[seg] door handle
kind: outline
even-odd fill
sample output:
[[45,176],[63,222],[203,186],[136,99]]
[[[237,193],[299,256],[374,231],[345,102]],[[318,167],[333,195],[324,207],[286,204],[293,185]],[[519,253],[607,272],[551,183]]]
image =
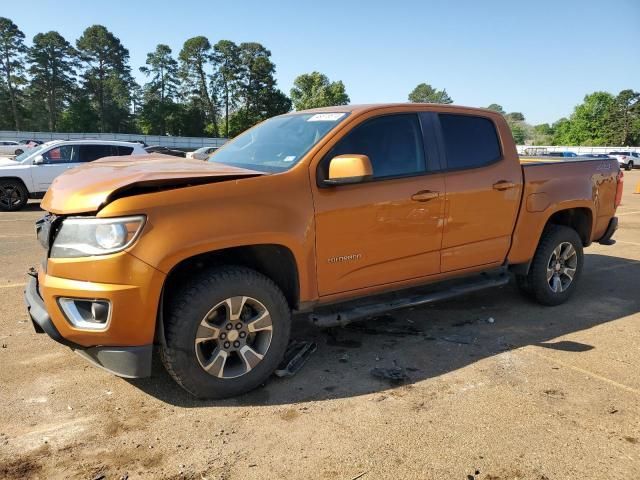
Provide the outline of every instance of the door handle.
[[438,198],[440,194],[439,192],[427,190],[423,190],[425,191],[420,191],[416,193],[411,196],[411,199],[415,201],[424,202],[434,199]]
[[509,189],[514,188],[518,185],[514,183],[505,180],[501,180],[493,184],[493,188],[494,190],[498,190],[500,191]]

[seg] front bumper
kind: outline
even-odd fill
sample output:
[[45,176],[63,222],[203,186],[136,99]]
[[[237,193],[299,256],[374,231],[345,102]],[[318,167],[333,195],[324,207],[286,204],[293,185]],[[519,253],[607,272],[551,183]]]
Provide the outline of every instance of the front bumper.
[[38,288],[38,281],[36,277],[30,276],[24,294],[28,312],[37,333],[45,333],[54,340],[70,348],[93,364],[119,376],[130,378],[148,377],[151,373],[152,353],[153,344],[140,346],[118,347],[103,346],[85,347],[68,340],[62,336],[54,324],[47,310]]
[[[36,275],[30,276],[24,294],[25,301],[36,332],[45,333],[54,340],[69,347],[92,363],[120,376],[134,378],[149,376],[151,371],[152,350],[155,332],[158,301],[165,275],[124,251],[108,259],[94,260],[92,264],[85,260],[49,260],[46,266]],[[57,302],[60,297],[87,299],[96,298],[110,300],[113,309],[111,319],[105,329],[95,331],[74,327],[67,319]],[[98,283],[89,279],[99,279],[105,283]],[[82,278],[72,280],[68,277]]]

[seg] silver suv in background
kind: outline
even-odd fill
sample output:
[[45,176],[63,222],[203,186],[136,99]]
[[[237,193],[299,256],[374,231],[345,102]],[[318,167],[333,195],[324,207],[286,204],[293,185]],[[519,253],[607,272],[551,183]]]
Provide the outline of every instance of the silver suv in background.
[[640,153],[636,152],[626,151],[612,151],[608,155],[617,159],[621,167],[625,166],[624,167],[627,171],[631,170],[636,166],[640,166]]

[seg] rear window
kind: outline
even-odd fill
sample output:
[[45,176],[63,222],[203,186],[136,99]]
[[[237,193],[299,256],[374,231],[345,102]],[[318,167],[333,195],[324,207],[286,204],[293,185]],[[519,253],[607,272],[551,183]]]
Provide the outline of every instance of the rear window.
[[475,168],[490,164],[500,159],[501,153],[498,136],[493,122],[487,118],[475,116],[450,114],[439,114],[445,148],[446,160],[448,169],[456,169]]
[[132,148],[134,147],[117,146],[117,155],[120,156],[124,156],[131,155],[134,149]]
[[84,145],[80,146],[80,162],[88,162],[92,161],[97,160],[104,157],[110,156],[114,154],[111,145],[101,145]]

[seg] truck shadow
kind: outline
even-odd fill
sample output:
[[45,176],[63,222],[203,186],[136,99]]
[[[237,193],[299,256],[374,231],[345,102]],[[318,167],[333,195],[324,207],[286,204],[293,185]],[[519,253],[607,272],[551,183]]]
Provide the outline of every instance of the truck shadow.
[[[150,379],[129,380],[131,384],[150,395],[170,404],[182,407],[277,405],[351,397],[378,392],[382,395],[401,394],[402,389],[415,388],[415,383],[451,372],[488,358],[525,346],[559,350],[578,355],[597,347],[569,340],[556,338],[612,321],[640,312],[640,298],[637,281],[640,277],[640,261],[588,253],[585,258],[585,271],[578,289],[569,303],[553,308],[540,306],[524,298],[513,284],[420,308],[395,311],[381,318],[365,321],[328,334],[309,325],[303,319],[295,324],[292,338],[314,341],[319,347],[298,374],[288,379],[273,378],[263,387],[240,397],[221,401],[202,401],[193,398],[174,383],[158,362]],[[409,378],[399,385],[374,376],[370,371],[376,367],[381,371],[400,366]],[[495,364],[489,363],[487,369],[496,368]]]

